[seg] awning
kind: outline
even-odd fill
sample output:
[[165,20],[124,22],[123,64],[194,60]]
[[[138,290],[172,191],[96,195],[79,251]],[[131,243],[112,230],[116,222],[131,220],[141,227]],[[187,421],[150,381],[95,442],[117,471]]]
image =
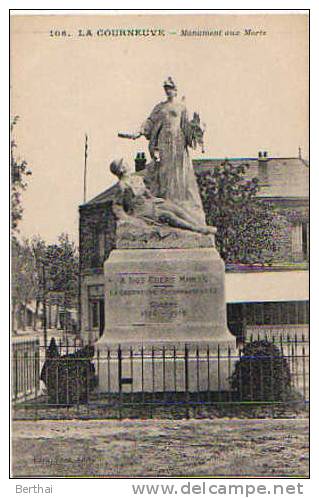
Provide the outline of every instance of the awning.
[[283,301],[303,301],[309,299],[309,270],[295,270],[293,271],[278,271],[256,272],[226,272],[226,303],[247,302],[262,302],[266,301],[270,302]]

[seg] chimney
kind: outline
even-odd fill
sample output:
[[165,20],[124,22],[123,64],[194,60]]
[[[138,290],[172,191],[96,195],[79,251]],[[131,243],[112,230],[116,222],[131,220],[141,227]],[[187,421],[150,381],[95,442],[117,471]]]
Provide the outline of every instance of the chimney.
[[145,169],[146,163],[147,162],[146,157],[144,152],[137,152],[135,159],[135,171],[138,172],[144,169]]
[[260,186],[269,186],[268,169],[268,155],[267,151],[259,151],[258,154],[258,177]]

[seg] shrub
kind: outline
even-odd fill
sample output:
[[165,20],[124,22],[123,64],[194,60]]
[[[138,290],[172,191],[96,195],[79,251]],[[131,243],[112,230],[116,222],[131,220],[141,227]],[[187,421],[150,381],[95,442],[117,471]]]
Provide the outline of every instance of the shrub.
[[41,374],[41,378],[47,387],[49,404],[60,405],[83,403],[88,403],[88,393],[93,390],[96,385],[96,381],[94,364],[91,361],[94,355],[94,347],[87,346],[71,354],[60,356],[58,349],[53,338],[47,351],[47,358],[44,364]]
[[207,225],[212,225],[217,228],[216,243],[220,254],[225,263],[240,263],[244,264],[259,263],[268,263],[272,260],[274,255],[279,249],[276,233],[278,229],[274,221],[277,217],[272,206],[260,202],[258,195],[260,188],[260,183],[258,178],[247,179],[248,173],[250,167],[249,163],[233,163],[226,159],[211,169],[196,169],[197,180],[206,216]]
[[241,400],[258,401],[277,401],[288,400],[291,395],[291,378],[289,366],[287,361],[278,347],[274,344],[265,340],[260,341],[254,341],[245,345],[240,359],[236,364],[235,369],[230,379],[231,387],[236,391]]

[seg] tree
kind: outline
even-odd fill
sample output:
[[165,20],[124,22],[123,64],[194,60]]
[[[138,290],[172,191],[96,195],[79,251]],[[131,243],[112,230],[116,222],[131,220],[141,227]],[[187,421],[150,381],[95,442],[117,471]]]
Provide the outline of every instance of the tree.
[[46,244],[44,240],[39,236],[33,236],[30,242],[31,249],[34,260],[36,276],[37,276],[37,286],[35,294],[36,305],[36,309],[35,316],[36,316],[35,321],[38,321],[40,304],[43,300],[43,289],[44,285],[43,278],[43,267],[46,263]]
[[222,164],[217,166],[212,170],[197,173],[198,183],[206,215],[207,224],[217,227],[216,243],[222,258],[228,263],[265,263],[276,249],[276,242],[273,236],[275,230],[274,213],[271,207],[260,202],[257,197],[259,186],[258,179],[246,180],[245,174],[249,168],[248,164],[234,165],[226,159]]
[[19,116],[14,116],[11,122],[10,130],[11,134],[10,143],[11,155],[10,159],[11,167],[11,228],[13,236],[18,232],[18,224],[22,217],[23,211],[21,195],[22,191],[26,189],[27,185],[26,177],[32,174],[27,162],[16,157],[15,150],[17,146],[13,133],[19,118]]
[[[58,237],[58,243],[48,244],[39,236],[34,237],[28,242],[33,259],[33,265],[34,279],[36,283],[33,297],[36,301],[36,318],[39,314],[39,304],[43,301],[44,295],[50,291],[63,293],[63,303],[64,307],[76,305],[78,296],[78,270],[79,266],[77,249],[74,243],[70,240],[68,235],[64,233]],[[49,307],[51,302],[49,299],[48,303]]]
[[63,297],[64,323],[63,328],[67,327],[67,318],[68,316],[66,312],[67,307],[76,306],[78,301],[78,283],[79,261],[77,249],[74,243],[70,240],[68,234],[62,233],[58,239],[58,243],[47,245],[45,255],[46,263],[46,279],[47,285],[50,281],[50,290],[61,292]]
[[[26,239],[20,242],[14,237],[12,240],[12,308],[13,318],[12,323],[14,332],[20,325],[24,331],[26,324],[26,313],[27,305],[36,297],[38,286],[38,277],[36,269],[35,260],[29,241]],[[16,323],[17,311],[20,316],[20,324]]]
[[45,256],[45,262],[47,270],[47,277],[52,283],[52,290],[65,292],[66,305],[74,304],[77,300],[78,290],[78,281],[79,261],[77,249],[74,242],[70,240],[68,234],[63,233],[59,236],[57,244],[51,244],[46,247]]
[[16,330],[19,325],[24,329],[25,327],[25,317],[21,317],[20,324],[16,324],[16,316],[20,309],[25,313],[26,306],[31,300],[35,300],[36,304],[34,327],[39,315],[39,304],[43,301],[44,293],[50,291],[59,291],[64,293],[64,307],[77,305],[78,291],[78,277],[79,265],[77,249],[74,243],[69,238],[68,234],[61,234],[58,239],[58,243],[49,245],[40,237],[33,237],[31,240],[25,239],[21,242],[15,237],[12,238],[12,296],[13,330]]

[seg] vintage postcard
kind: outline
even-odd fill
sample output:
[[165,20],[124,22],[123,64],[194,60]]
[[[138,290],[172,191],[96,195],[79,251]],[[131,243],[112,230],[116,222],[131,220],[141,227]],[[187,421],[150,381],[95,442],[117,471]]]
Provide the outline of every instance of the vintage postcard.
[[[309,17],[305,11],[248,13],[244,11],[180,13],[160,10],[149,14],[145,11],[106,13],[11,14],[11,121],[11,336],[12,478],[62,477],[309,478],[308,427],[309,387],[309,51]],[[176,481],[171,494],[227,493],[227,482],[207,488],[183,490],[184,481]],[[152,494],[151,490],[134,487],[133,494]],[[273,494],[273,484],[265,480],[265,493]],[[296,481],[294,493],[301,493]]]

